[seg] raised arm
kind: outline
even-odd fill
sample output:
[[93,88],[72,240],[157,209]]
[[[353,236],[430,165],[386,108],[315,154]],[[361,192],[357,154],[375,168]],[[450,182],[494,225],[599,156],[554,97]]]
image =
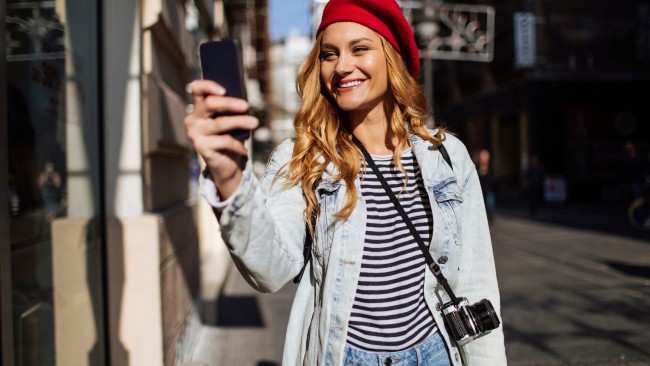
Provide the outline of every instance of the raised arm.
[[226,207],[219,215],[222,236],[228,247],[234,262],[245,279],[256,289],[263,292],[271,292],[279,290],[282,286],[296,275],[302,267],[304,261],[302,253],[305,235],[305,223],[303,217],[305,203],[299,186],[285,187],[281,169],[292,153],[292,142],[286,141],[277,148],[273,154],[261,182],[256,178],[249,166],[243,173],[241,183],[235,190]]

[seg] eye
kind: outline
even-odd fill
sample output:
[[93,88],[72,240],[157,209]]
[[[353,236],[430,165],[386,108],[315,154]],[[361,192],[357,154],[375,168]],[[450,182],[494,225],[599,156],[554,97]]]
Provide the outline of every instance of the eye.
[[336,56],[335,52],[331,51],[325,51],[320,53],[320,60],[323,61],[323,60],[328,61],[329,61],[333,60]]
[[355,54],[362,53],[368,50],[369,48],[366,46],[357,46],[353,48],[353,51]]

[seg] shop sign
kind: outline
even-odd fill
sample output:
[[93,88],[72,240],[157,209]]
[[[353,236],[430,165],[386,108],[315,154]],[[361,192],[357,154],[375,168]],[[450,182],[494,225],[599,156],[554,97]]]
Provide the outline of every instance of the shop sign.
[[536,61],[536,39],[535,26],[536,20],[534,14],[529,12],[518,12],[514,14],[515,58],[515,63],[516,67],[530,67],[535,65]]
[[549,203],[564,204],[567,199],[567,186],[566,179],[561,176],[549,176],[544,179],[544,200]]

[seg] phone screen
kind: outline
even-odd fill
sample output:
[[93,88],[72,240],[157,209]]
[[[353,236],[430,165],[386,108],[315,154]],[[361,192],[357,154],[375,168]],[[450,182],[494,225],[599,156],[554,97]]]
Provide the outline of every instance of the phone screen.
[[[226,95],[229,96],[247,100],[247,97],[241,49],[238,40],[231,38],[225,38],[221,40],[204,42],[200,46],[200,61],[203,78],[217,82],[226,89]],[[234,136],[239,139],[245,139],[250,137],[250,131],[246,130],[235,130],[230,132]]]

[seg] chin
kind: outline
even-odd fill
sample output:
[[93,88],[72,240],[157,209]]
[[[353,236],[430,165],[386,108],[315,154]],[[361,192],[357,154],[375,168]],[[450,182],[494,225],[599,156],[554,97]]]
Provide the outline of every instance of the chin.
[[357,106],[350,106],[346,104],[337,104],[338,108],[344,111],[352,111],[358,109],[360,108]]
[[342,110],[346,111],[350,111],[362,109],[363,109],[365,104],[354,101],[339,101],[341,100],[337,101],[337,106]]

